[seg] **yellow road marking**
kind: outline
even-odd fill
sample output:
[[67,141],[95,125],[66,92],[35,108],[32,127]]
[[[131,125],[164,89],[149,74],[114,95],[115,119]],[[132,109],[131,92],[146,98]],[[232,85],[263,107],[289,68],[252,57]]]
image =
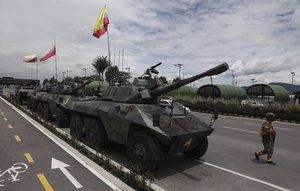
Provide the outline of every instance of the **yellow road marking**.
[[39,179],[45,190],[46,191],[54,191],[54,190],[50,184],[49,183],[44,174],[37,174],[37,176]]
[[5,122],[6,121],[9,120],[5,117],[3,118]]
[[34,161],[30,154],[28,153],[26,153],[24,154],[26,158],[29,163],[33,163]]
[[11,124],[8,124],[8,128],[12,129],[13,128]]
[[17,142],[20,142],[21,140],[21,138],[17,135],[14,136]]

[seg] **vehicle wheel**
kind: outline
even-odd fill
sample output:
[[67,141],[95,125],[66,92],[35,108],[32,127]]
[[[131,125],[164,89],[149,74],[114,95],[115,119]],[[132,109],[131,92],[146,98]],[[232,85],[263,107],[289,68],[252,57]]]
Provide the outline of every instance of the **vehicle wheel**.
[[37,101],[35,100],[33,100],[31,101],[32,105],[31,103],[32,109],[32,111],[35,112],[37,111]]
[[31,98],[28,97],[27,100],[27,108],[30,110],[32,110],[32,103]]
[[135,132],[129,139],[127,147],[127,156],[129,160],[130,163],[134,165],[134,170],[140,171],[143,172],[150,170],[154,170],[161,161],[163,157],[162,150],[161,146],[160,145],[156,139],[151,135],[145,132]]
[[21,96],[22,95],[18,94],[16,96],[16,101],[18,105],[22,105]]
[[44,109],[43,114],[43,119],[48,120],[46,121],[50,121],[52,116],[51,113],[51,111],[49,105],[46,103],[44,103],[43,106],[43,111]]
[[81,140],[82,136],[82,129],[83,125],[81,117],[78,115],[73,115],[70,122],[70,132],[71,136],[79,140]]
[[60,128],[66,127],[66,115],[62,108],[58,107],[57,109],[56,122],[56,126]]
[[208,146],[208,140],[206,136],[202,139],[202,140],[197,147],[192,150],[184,152],[182,153],[187,157],[197,159],[201,157],[206,153]]
[[98,124],[97,122],[94,126],[87,127],[86,132],[86,141],[89,146],[97,150],[103,150],[107,144],[107,136],[103,126],[102,125],[99,120]]
[[42,118],[43,116],[43,112],[44,112],[43,108],[43,104],[41,102],[39,103],[38,103],[37,107],[37,111],[38,115]]

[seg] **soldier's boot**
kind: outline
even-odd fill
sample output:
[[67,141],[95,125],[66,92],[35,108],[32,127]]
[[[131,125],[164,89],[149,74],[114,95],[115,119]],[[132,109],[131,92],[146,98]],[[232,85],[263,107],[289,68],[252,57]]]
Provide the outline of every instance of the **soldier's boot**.
[[259,156],[263,154],[261,153],[263,152],[259,151],[254,153],[256,160],[259,160]]
[[268,154],[267,161],[268,164],[276,165],[277,164],[272,161],[272,154]]

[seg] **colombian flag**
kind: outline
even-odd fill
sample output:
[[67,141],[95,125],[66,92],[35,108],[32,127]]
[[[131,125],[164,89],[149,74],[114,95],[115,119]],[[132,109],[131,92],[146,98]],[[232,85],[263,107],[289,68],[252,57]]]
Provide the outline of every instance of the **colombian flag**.
[[26,62],[37,62],[37,55],[35,54],[31,54],[33,55],[28,55],[24,57],[23,61]]
[[55,55],[56,55],[56,47],[54,46],[45,56],[40,59],[40,61],[45,61],[51,57]]
[[102,35],[107,31],[107,27],[109,23],[109,21],[108,16],[106,12],[106,7],[105,5],[101,12],[95,24],[93,32],[93,36],[97,37],[98,38]]

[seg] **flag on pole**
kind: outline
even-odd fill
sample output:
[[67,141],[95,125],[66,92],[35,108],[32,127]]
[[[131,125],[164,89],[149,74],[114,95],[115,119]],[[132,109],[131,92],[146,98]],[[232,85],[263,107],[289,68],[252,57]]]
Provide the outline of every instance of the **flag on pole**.
[[30,54],[32,55],[28,55],[24,57],[23,61],[26,62],[37,62],[37,58],[38,58],[37,54]]
[[54,46],[45,56],[40,59],[40,61],[45,61],[51,57],[55,55],[56,55],[56,47]]
[[97,39],[98,38],[102,35],[107,31],[107,27],[109,23],[108,14],[107,16],[106,10],[106,6],[104,6],[95,24],[93,32],[93,37],[94,35]]

